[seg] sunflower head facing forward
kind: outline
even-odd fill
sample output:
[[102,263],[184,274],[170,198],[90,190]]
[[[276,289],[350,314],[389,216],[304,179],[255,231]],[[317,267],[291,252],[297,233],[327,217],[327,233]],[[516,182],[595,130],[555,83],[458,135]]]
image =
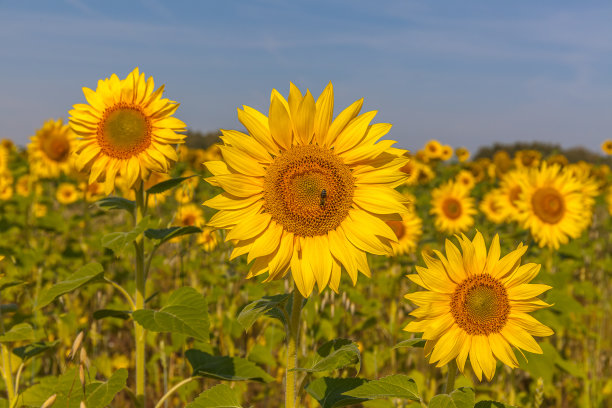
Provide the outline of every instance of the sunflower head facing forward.
[[131,188],[140,180],[146,180],[152,171],[166,173],[172,163],[178,159],[174,145],[182,143],[185,136],[179,133],[185,131],[185,123],[172,116],[180,104],[162,97],[164,85],[155,90],[153,77],[147,78],[137,68],[121,81],[114,73],[110,78],[98,81],[96,91],[86,88],[82,89],[89,104],[77,104],[70,112],[70,127],[81,138],[77,140],[75,162],[77,170],[89,172],[89,183],[104,181],[107,195],[114,189],[117,175],[123,176]]
[[457,182],[450,181],[432,191],[432,206],[430,213],[435,215],[434,223],[437,230],[445,233],[452,234],[467,230],[474,224],[474,220],[473,216],[476,212],[474,205],[474,199],[469,196],[469,189]]
[[309,296],[316,283],[321,291],[328,285],[337,292],[343,267],[355,283],[359,272],[369,275],[366,252],[385,255],[393,253],[391,242],[397,242],[394,231],[384,222],[406,212],[406,198],[393,189],[405,181],[407,175],[400,170],[408,161],[404,150],[392,148],[394,141],[378,140],[390,130],[390,124],[370,124],[377,112],[359,113],[364,100],[357,100],[332,120],[334,102],[332,84],[328,85],[316,101],[308,90],[304,95],[291,83],[289,98],[285,99],[277,90],[272,91],[268,116],[248,106],[238,109],[238,117],[250,134],[222,129],[224,144],[219,147],[222,160],[204,163],[213,176],[206,181],[226,191],[204,204],[219,210],[210,220],[208,226],[230,230],[225,238],[235,244],[232,258],[248,253],[248,261],[253,262],[248,277],[268,273],[268,280],[280,278],[290,270],[296,285],[303,296]]
[[416,266],[417,274],[407,275],[411,280],[427,290],[408,294],[404,296],[418,306],[410,314],[415,317],[403,330],[422,333],[426,343],[424,350],[430,361],[440,367],[455,359],[459,368],[463,373],[468,356],[474,372],[480,381],[483,375],[490,381],[495,373],[496,359],[513,368],[519,366],[512,347],[540,354],[542,350],[532,336],[552,336],[552,330],[529,315],[531,311],[550,306],[536,297],[551,288],[545,284],[528,284],[539,273],[540,265],[531,263],[521,265],[521,258],[528,248],[520,244],[516,249],[500,259],[499,237],[495,236],[488,252],[482,235],[478,231],[472,241],[463,235],[459,238],[460,250],[450,241],[446,240],[446,255],[434,250],[437,258],[423,253],[426,267]]
[[74,148],[75,135],[67,124],[63,123],[62,119],[56,120],[48,120],[44,124],[31,138],[31,142],[28,146],[28,159],[32,173],[39,177],[52,178],[58,177],[61,172],[68,174],[72,169],[71,154]]

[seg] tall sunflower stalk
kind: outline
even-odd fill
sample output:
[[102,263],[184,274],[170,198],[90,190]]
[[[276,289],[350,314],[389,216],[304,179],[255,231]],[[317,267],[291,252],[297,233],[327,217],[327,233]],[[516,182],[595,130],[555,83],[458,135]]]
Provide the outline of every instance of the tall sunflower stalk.
[[[153,77],[146,78],[137,68],[121,81],[115,74],[99,82],[95,91],[88,88],[82,88],[88,104],[77,104],[70,112],[70,127],[80,137],[75,143],[75,163],[77,170],[89,173],[89,184],[99,181],[104,182],[105,193],[109,194],[115,189],[117,176],[121,177],[127,186],[135,190],[135,203],[133,211],[134,226],[140,225],[146,216],[148,196],[144,188],[144,182],[152,172],[167,173],[171,164],[178,159],[174,145],[181,142],[185,136],[179,133],[185,130],[185,123],[172,116],[179,106],[176,102],[162,98],[164,85],[155,90]],[[127,300],[133,311],[143,309],[146,298],[146,281],[152,253],[145,257],[144,237],[141,232],[134,241],[136,291],[133,299],[121,286],[108,280]],[[145,328],[135,322],[135,373],[136,395],[139,405],[145,406]]]

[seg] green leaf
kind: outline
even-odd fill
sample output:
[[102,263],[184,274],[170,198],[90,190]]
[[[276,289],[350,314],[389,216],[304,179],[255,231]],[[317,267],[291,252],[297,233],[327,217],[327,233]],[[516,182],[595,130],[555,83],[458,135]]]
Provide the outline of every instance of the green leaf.
[[352,397],[346,394],[352,390],[357,388],[367,381],[360,378],[335,378],[323,377],[315,380],[308,384],[305,389],[312,397],[316,399],[323,408],[336,408],[359,404],[368,400],[365,398]]
[[134,241],[146,230],[150,227],[152,222],[149,217],[144,217],[135,228],[128,232],[116,232],[107,234],[102,237],[102,246],[111,249],[117,255],[121,254],[126,247]]
[[128,377],[128,373],[126,369],[122,368],[113,373],[107,382],[101,383],[88,395],[86,406],[89,408],[102,408],[110,404],[116,394],[126,386],[126,381]]
[[6,276],[0,278],[0,291],[1,291],[7,288],[19,285],[25,283],[24,281],[10,278]]
[[59,282],[50,288],[42,291],[37,302],[36,309],[39,309],[47,305],[60,296],[73,291],[87,284],[101,280],[103,276],[103,268],[98,262],[92,262],[83,266],[76,272],[68,277],[67,280]]
[[34,331],[30,324],[26,323],[20,323],[15,325],[7,332],[3,335],[0,336],[0,343],[6,343],[27,340],[33,340],[35,336]]
[[185,180],[197,175],[192,175],[194,176],[181,177],[165,180],[153,186],[145,191],[149,194],[157,194],[162,193],[179,185]]
[[135,202],[121,197],[107,197],[96,201],[96,205],[100,208],[107,210],[124,210],[133,213],[135,208]]
[[328,371],[345,367],[349,365],[356,364],[361,365],[361,356],[357,344],[347,339],[339,339],[330,340],[318,348],[316,356],[312,360],[309,367],[293,369],[297,371],[316,372]]
[[265,296],[262,298],[248,304],[241,310],[237,317],[238,323],[246,330],[248,330],[260,316],[265,315],[274,317],[278,316],[274,314],[271,316],[271,311],[280,307],[283,307],[290,295],[288,294],[281,294],[283,295]]
[[430,408],[457,408],[453,400],[449,395],[445,394],[440,394],[432,397],[428,406]]
[[207,309],[208,308],[206,300],[196,289],[189,287],[184,287],[178,289],[171,294],[166,304],[158,311],[147,309],[136,310],[132,314],[133,319],[146,329],[156,332],[166,332],[181,333],[207,343],[210,341],[209,336],[209,319]]
[[394,346],[393,348],[411,347],[418,348],[423,348],[426,342],[427,341],[419,338],[412,338],[414,339],[410,339],[402,341]]
[[124,320],[130,319],[130,315],[131,315],[129,311],[118,310],[108,309],[99,309],[101,310],[96,310],[93,314],[94,319],[98,320],[101,319],[111,317],[118,318]]
[[418,401],[420,399],[415,381],[406,375],[397,374],[399,375],[392,375],[376,380],[370,381],[344,394],[360,398],[372,399],[389,398],[400,398]]
[[225,356],[214,356],[199,350],[191,349],[186,351],[185,355],[193,369],[193,375],[233,381],[240,381],[249,380],[263,382],[269,382],[275,380],[269,374],[252,362],[242,358]]
[[160,229],[147,229],[145,232],[145,236],[150,239],[155,239],[160,241],[158,245],[160,245],[175,237],[202,232],[201,228],[194,226],[176,226],[168,228]]
[[488,400],[486,401],[481,401],[475,404],[474,408],[516,408],[515,406],[502,403],[502,402]]
[[242,408],[239,402],[237,391],[225,384],[219,384],[203,392],[193,401],[185,406],[185,408]]
[[450,396],[453,401],[456,408],[473,408],[475,403],[475,394],[474,389],[467,387],[462,387],[453,391]]
[[18,356],[24,361],[34,356],[42,353],[55,347],[59,342],[59,340],[56,340],[52,342],[46,342],[42,341],[33,343],[28,345],[16,348],[11,351]]

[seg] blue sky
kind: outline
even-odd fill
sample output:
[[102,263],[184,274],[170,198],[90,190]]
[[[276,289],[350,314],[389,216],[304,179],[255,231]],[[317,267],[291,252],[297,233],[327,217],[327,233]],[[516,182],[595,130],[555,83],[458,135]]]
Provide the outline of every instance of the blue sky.
[[330,80],[334,84],[336,113],[359,97],[365,97],[364,110],[379,110],[376,121],[394,124],[388,137],[398,141],[398,146],[415,151],[431,138],[472,149],[490,143],[539,140],[599,150],[600,142],[612,136],[612,3],[561,1],[391,1],[331,0],[293,1],[259,0],[237,1],[83,1],[0,1],[0,85],[0,138],[9,137],[23,146],[47,118],[65,117],[73,104],[85,102],[81,87],[95,88],[97,80],[116,73],[123,78],[136,66],[166,86],[166,96],[181,103],[177,115],[193,130],[242,129],[236,117],[236,108],[244,104],[266,112],[272,87],[287,95],[290,81],[317,96]]

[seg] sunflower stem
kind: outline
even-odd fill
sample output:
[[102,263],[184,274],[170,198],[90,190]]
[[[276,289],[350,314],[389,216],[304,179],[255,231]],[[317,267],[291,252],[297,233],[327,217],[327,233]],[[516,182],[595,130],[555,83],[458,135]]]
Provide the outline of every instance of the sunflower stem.
[[447,380],[445,388],[445,392],[446,394],[450,394],[454,389],[455,385],[455,380],[458,369],[457,364],[455,359],[453,359],[448,365],[448,369]]
[[299,405],[296,392],[297,377],[298,371],[290,371],[297,368],[298,354],[298,346],[300,322],[303,298],[299,290],[294,289],[291,316],[289,324],[289,332],[287,337],[288,341],[287,351],[286,382],[285,405],[286,408],[293,408]]
[[[145,342],[146,330],[140,325],[135,322],[135,336],[136,358],[135,364],[136,374],[136,396],[141,406],[145,407]],[[134,242],[136,255],[136,283],[135,306],[136,310],[143,309],[146,297],[146,277],[145,264],[144,241],[144,236],[140,235]],[[146,214],[146,202],[143,182],[141,180],[135,190],[136,200],[136,205],[134,217],[134,222],[137,226],[142,220]]]

